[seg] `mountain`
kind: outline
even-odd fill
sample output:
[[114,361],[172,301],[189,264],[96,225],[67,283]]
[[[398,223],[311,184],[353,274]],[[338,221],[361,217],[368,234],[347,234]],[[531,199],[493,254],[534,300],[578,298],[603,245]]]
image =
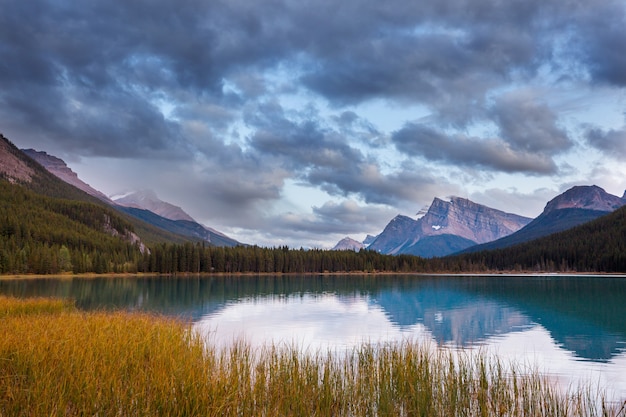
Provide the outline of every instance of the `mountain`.
[[454,255],[443,259],[448,265],[473,265],[476,271],[502,271],[595,272],[626,272],[626,205],[612,212],[606,213],[600,217],[569,229],[529,241],[502,248]]
[[576,186],[571,188],[548,202],[544,210],[538,217],[521,229],[514,233],[498,240],[469,248],[463,252],[473,252],[503,248],[526,242],[569,229],[596,219],[609,213],[626,204],[626,200],[610,194],[598,186]]
[[364,240],[363,243],[365,246],[369,246],[370,244],[374,242],[377,237],[378,236],[373,236],[368,234]]
[[333,250],[349,250],[358,251],[366,247],[365,246],[364,244],[353,239],[349,237],[345,237],[336,244],[332,249]]
[[173,220],[159,215],[149,210],[133,207],[118,206],[117,209],[145,222],[175,234],[183,236],[195,241],[204,241],[216,246],[224,246],[233,247],[241,244],[240,243],[222,233],[210,228],[204,226],[194,221],[184,220]]
[[[42,196],[71,200],[77,202],[86,202],[103,207],[110,211],[112,202],[103,194],[95,190],[89,193],[63,180],[75,178],[87,187],[91,188],[79,179],[68,167],[66,171],[62,166],[67,166],[63,161],[55,157],[43,153],[29,152],[39,159],[44,159],[50,170],[46,169],[43,165],[19,149],[0,133],[0,177],[12,184],[18,184]],[[126,222],[132,225],[134,232],[141,240],[142,244],[168,243],[180,243],[189,242],[189,238],[154,226],[129,215],[125,213],[112,211],[117,216],[122,216]],[[101,196],[105,198],[98,198],[93,195]]]
[[164,202],[157,197],[156,193],[150,190],[145,190],[127,194],[113,199],[118,206],[118,209],[144,221],[168,231],[196,240],[208,242],[216,246],[227,246],[231,247],[241,245],[239,242],[212,228],[203,225],[197,222],[181,208],[170,203]]
[[134,226],[127,218],[93,197],[59,179],[0,135],[0,273],[37,273],[41,274],[65,272],[117,272],[128,271],[148,251],[135,232]]
[[607,212],[611,212],[624,205],[623,199],[608,193],[603,189],[595,185],[590,186],[575,186],[548,202],[542,214],[548,214],[557,210],[573,208]]
[[0,134],[0,176],[10,182],[14,184],[18,182],[23,183],[29,183],[35,175],[35,170],[29,162],[20,157],[20,152],[10,141]]
[[[159,199],[154,192],[149,190],[131,193],[121,196],[114,200],[110,199],[100,191],[94,189],[80,179],[76,173],[72,171],[62,159],[34,149],[28,149],[21,152],[44,167],[46,171],[68,184],[81,190],[118,210],[125,215],[131,216],[130,221],[137,227],[137,232],[148,243],[167,242],[182,243],[190,240],[208,242],[217,246],[235,246],[240,243],[216,230],[201,225],[179,207]],[[28,177],[28,167],[21,166],[18,162],[7,160],[7,167],[24,177]]]
[[165,202],[159,199],[154,191],[150,190],[143,190],[125,194],[117,197],[113,197],[113,200],[116,204],[124,206],[148,210],[162,217],[172,220],[184,220],[193,222],[196,221],[181,208],[170,203]]
[[435,198],[423,217],[416,220],[409,217],[400,215],[393,219],[368,248],[387,254],[411,254],[426,257],[444,256],[461,250],[477,244],[495,240],[512,233],[529,223],[531,219],[514,214],[508,213],[481,205],[460,197],[452,197],[447,201]]
[[81,180],[75,172],[71,170],[63,160],[54,156],[50,155],[45,152],[32,149],[21,149],[24,153],[47,169],[51,173],[65,182],[111,205],[112,201],[104,194],[96,190]]
[[37,193],[50,197],[71,199],[81,201],[96,202],[96,199],[73,186],[59,179],[48,171],[40,164],[25,154],[20,150],[2,134],[0,134],[0,178],[7,180],[10,184],[19,184]]

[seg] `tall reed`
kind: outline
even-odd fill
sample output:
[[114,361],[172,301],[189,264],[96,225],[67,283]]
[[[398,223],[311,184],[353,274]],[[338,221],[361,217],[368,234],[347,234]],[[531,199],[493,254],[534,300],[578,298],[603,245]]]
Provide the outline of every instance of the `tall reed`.
[[162,317],[132,313],[85,313],[53,300],[20,301],[0,297],[0,416],[310,416],[626,416],[625,405],[605,402],[600,393],[587,389],[560,391],[537,372],[528,373],[515,366],[481,354],[461,353],[409,343],[362,346],[346,353],[330,352],[305,352],[293,346],[270,346],[254,349],[241,342],[224,349],[211,348],[192,331],[190,325]]

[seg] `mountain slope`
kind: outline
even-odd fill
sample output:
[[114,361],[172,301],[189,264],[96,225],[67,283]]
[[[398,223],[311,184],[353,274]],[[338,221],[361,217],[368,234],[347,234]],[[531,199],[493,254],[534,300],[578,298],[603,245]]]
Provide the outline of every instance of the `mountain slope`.
[[539,238],[534,240],[499,249],[487,250],[451,256],[444,260],[451,265],[473,265],[480,268],[491,270],[518,270],[600,272],[626,272],[626,207],[622,207],[612,212],[604,215],[596,219],[570,229]]
[[162,217],[172,220],[185,220],[193,222],[196,221],[181,208],[172,204],[163,201],[159,199],[154,191],[150,190],[143,190],[141,191],[133,192],[112,199],[117,204],[122,206],[148,210]]
[[510,235],[488,243],[468,248],[465,252],[473,252],[503,248],[536,239],[569,229],[596,219],[609,213],[626,204],[624,200],[608,193],[601,188],[595,186],[575,186],[548,202],[542,214],[520,230]]
[[22,152],[11,142],[0,133],[0,177],[13,184],[19,184],[37,193],[47,196],[57,198],[63,198],[80,201],[98,202],[98,200],[75,187],[59,179],[34,160]]
[[161,200],[157,196],[153,191],[145,190],[144,191],[136,192],[114,199],[117,209],[165,230],[187,237],[193,240],[204,241],[216,246],[236,246],[241,243],[212,228],[207,227],[197,222],[179,207]]
[[241,244],[233,239],[216,231],[209,229],[194,221],[182,220],[172,220],[156,214],[149,210],[132,207],[128,207],[118,206],[117,209],[143,221],[175,234],[183,236],[195,241],[204,241],[216,246],[224,246],[233,247]]
[[[63,160],[43,152],[29,149],[22,152],[45,168],[46,175],[52,174],[63,182],[78,188],[93,197],[116,209],[132,223],[143,240],[149,244],[166,242],[177,243],[183,243],[190,240],[210,242],[212,244],[220,246],[236,246],[238,242],[213,229],[205,227],[197,223],[179,207],[159,200],[154,192],[146,191],[129,194],[115,201],[110,199],[99,191],[94,189],[80,179],[76,173],[71,170]],[[147,209],[157,213],[143,213]],[[128,206],[136,210],[131,210],[121,206]]]
[[349,250],[358,251],[366,247],[365,246],[364,244],[353,239],[349,237],[345,237],[336,244],[332,249],[333,250]]
[[444,256],[443,254],[448,254],[455,253],[472,246],[476,244],[474,241],[455,235],[437,235],[433,236],[426,236],[422,238],[414,244],[406,248],[403,253],[429,258],[433,257]]
[[11,183],[29,183],[36,174],[36,169],[34,169],[28,161],[20,157],[20,151],[7,139],[0,133],[0,176]]
[[0,177],[12,184],[20,185],[39,195],[59,199],[64,199],[77,202],[87,202],[100,207],[106,211],[109,216],[120,217],[131,225],[134,232],[145,245],[168,242],[177,243],[189,242],[188,238],[159,228],[121,212],[112,210],[110,205],[64,181],[49,171],[43,166],[20,150],[4,136],[0,134]]
[[0,273],[10,273],[17,274],[28,273],[47,274],[65,272],[134,272],[134,266],[147,250],[134,232],[133,225],[111,209],[88,202],[48,197],[5,179],[0,179]]
[[44,167],[51,173],[65,182],[85,192],[90,195],[112,205],[112,201],[105,195],[99,191],[96,190],[78,178],[78,175],[68,167],[66,163],[61,159],[41,151],[37,151],[33,149],[24,149],[21,151]]
[[417,220],[404,216],[399,215],[390,222],[369,248],[387,254],[411,254],[425,257],[444,256],[477,244],[490,241],[512,233],[528,223],[531,219],[487,207],[459,197],[451,197],[449,202],[435,198],[425,215]]

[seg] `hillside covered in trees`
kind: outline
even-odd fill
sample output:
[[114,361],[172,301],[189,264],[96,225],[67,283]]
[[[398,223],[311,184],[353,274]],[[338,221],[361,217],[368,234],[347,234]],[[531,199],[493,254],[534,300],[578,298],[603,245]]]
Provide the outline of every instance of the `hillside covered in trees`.
[[438,260],[439,267],[463,270],[517,270],[563,272],[573,271],[580,272],[626,272],[626,206],[592,221],[571,229],[518,245],[502,249],[466,254]]
[[[0,181],[0,191],[3,197],[0,206],[0,273],[28,273],[51,274],[62,272],[83,273],[139,272],[172,274],[181,273],[289,273],[370,272],[467,273],[509,271],[586,272],[626,272],[626,207],[580,227],[530,242],[504,249],[440,258],[426,259],[409,255],[385,255],[369,250],[358,251],[296,250],[285,247],[265,248],[256,246],[216,247],[190,242],[182,244],[166,243],[152,245],[142,252],[139,245],[123,240],[119,236],[132,230],[132,225],[99,207],[80,202],[50,199]],[[116,230],[118,234],[104,233],[103,229]],[[103,219],[114,218],[108,226]]]
[[164,231],[118,211],[55,177],[34,161],[24,155],[7,140],[1,136],[0,185],[0,274],[29,274],[146,272],[170,274],[183,273],[313,273],[336,272],[418,272],[425,273],[448,272],[452,273],[497,271],[626,272],[626,207],[581,226],[522,244],[502,249],[428,259],[410,255],[385,255],[369,250],[354,251],[296,250],[285,247],[263,248],[255,246],[215,247]]
[[141,246],[136,241],[133,225],[112,210],[89,202],[48,197],[0,179],[0,273],[24,273],[51,274],[63,272],[94,272],[133,271],[141,253]]

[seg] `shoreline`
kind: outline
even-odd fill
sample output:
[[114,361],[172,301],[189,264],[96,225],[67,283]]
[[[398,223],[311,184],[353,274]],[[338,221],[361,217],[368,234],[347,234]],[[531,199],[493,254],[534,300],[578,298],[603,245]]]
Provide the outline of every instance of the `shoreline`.
[[477,272],[448,272],[444,271],[431,273],[423,272],[353,271],[343,272],[291,272],[287,273],[277,272],[238,272],[192,273],[188,272],[168,274],[158,273],[105,273],[101,274],[93,273],[85,273],[75,274],[71,273],[51,274],[0,274],[0,280],[39,279],[79,279],[114,278],[171,277],[193,278],[226,277],[281,276],[289,277],[300,276],[414,276],[429,276],[452,277],[468,276],[493,277],[534,276],[577,276],[626,278],[626,273],[602,272],[559,272],[537,271],[499,271]]

